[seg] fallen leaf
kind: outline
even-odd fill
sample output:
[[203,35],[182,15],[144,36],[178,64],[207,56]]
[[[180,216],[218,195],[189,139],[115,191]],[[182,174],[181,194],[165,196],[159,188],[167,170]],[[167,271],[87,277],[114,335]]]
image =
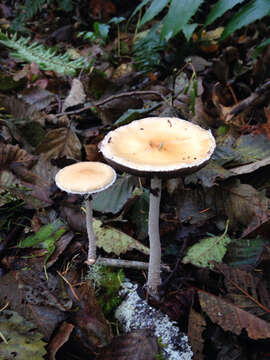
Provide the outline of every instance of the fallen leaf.
[[119,212],[123,207],[129,198],[133,197],[133,190],[137,182],[136,177],[129,175],[125,176],[119,176],[115,182],[111,187],[106,190],[96,194],[93,197],[92,205],[94,210],[104,213],[111,213],[115,214]]
[[255,316],[233,304],[229,302],[222,299],[222,298],[200,290],[198,290],[199,301],[203,311],[209,316],[212,321],[222,327],[223,331],[230,331],[237,335],[241,334],[242,330],[246,330],[249,337],[254,340],[262,339],[266,339],[270,337],[270,324],[267,322]]
[[138,241],[124,233],[114,228],[107,226],[103,226],[101,221],[97,220],[94,220],[94,231],[96,235],[97,239],[97,246],[102,248],[108,253],[113,253],[119,255],[125,253],[134,249],[139,251],[149,256],[149,248],[145,246]]
[[139,330],[133,331],[125,335],[115,337],[110,345],[102,349],[97,359],[100,360],[110,360],[114,359],[129,360],[156,360],[160,351],[157,338],[150,329],[143,329]]
[[192,308],[191,309],[189,314],[188,329],[188,336],[191,346],[193,353],[193,359],[195,360],[199,360],[204,359],[203,351],[204,347],[204,344],[203,333],[206,327],[206,322],[201,314],[197,312]]
[[212,262],[221,262],[227,250],[227,247],[231,240],[227,233],[229,223],[227,222],[226,228],[223,234],[219,236],[212,236],[205,238],[201,240],[197,243],[189,248],[186,255],[183,259],[182,262],[186,264],[190,263],[197,266],[213,268],[214,266]]
[[[11,360],[16,358],[16,360],[23,360],[27,359],[36,360],[43,360],[45,355],[47,352],[45,348],[46,344],[42,339],[42,334],[38,332],[37,327],[32,323],[26,320],[17,313],[9,310],[5,310],[0,313],[0,326],[1,332],[0,353],[0,358],[4,360]],[[2,341],[4,337],[6,341]]]
[[68,128],[57,128],[59,129],[50,130],[45,137],[41,144],[40,143],[36,149],[36,153],[43,154],[45,160],[49,160],[55,157],[62,157],[64,156],[80,160],[81,158],[81,150],[82,146],[80,141],[75,133],[72,129]]
[[61,109],[65,112],[67,108],[81,104],[82,104],[85,102],[86,96],[82,82],[78,79],[76,78],[72,80],[72,84],[71,89],[68,96],[67,97],[64,101],[63,108]]
[[67,322],[63,322],[57,332],[50,341],[49,345],[48,346],[48,350],[49,360],[56,360],[55,356],[58,350],[68,341],[71,334],[74,328],[74,325]]

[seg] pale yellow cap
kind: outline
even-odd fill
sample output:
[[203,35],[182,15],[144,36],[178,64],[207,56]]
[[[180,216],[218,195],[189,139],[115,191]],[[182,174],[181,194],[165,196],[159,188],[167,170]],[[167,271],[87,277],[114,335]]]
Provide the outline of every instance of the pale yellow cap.
[[67,166],[59,171],[56,175],[55,180],[56,184],[60,189],[69,193],[80,194],[89,194],[98,192],[104,190],[113,184],[116,178],[116,174],[113,168],[106,164],[98,162],[80,162],[75,164]]
[[119,164],[128,169],[135,169],[144,173],[149,172],[174,172],[180,169],[186,169],[199,167],[210,159],[215,148],[215,140],[210,131],[192,123],[181,119],[168,117],[160,118],[155,118],[151,117],[135,121],[127,125],[122,126],[108,133],[101,143],[100,149],[107,160],[113,164]]

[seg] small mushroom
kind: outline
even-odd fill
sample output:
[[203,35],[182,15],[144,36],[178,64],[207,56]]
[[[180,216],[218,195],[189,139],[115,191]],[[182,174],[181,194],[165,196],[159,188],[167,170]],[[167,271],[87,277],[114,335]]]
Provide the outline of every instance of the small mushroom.
[[160,273],[161,251],[159,229],[159,212],[161,193],[161,178],[173,178],[186,175],[196,171],[205,165],[210,160],[215,148],[215,140],[211,132],[182,119],[165,117],[163,118],[156,118],[155,117],[138,120],[118,128],[108,133],[100,144],[100,149],[104,157],[108,163],[117,169],[139,176],[151,177],[151,183],[149,217],[149,223],[148,228],[150,247],[150,258],[147,285],[150,293],[156,296],[158,295],[158,287],[161,282]]
[[75,194],[79,194],[84,196],[86,211],[86,224],[89,243],[88,251],[88,255],[86,263],[90,265],[94,264],[96,260],[96,239],[93,227],[93,214],[91,202],[91,194],[103,191],[112,185],[116,179],[116,174],[113,168],[106,164],[98,162],[81,162],[67,166],[59,171],[56,175],[55,178],[56,185],[62,190],[68,193]]

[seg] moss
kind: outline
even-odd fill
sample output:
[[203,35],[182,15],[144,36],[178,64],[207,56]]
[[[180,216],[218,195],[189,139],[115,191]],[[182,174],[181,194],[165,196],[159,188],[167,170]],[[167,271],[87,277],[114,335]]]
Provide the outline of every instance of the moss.
[[124,278],[124,274],[122,269],[117,271],[109,267],[104,267],[97,265],[95,265],[90,268],[86,278],[93,282],[96,289],[97,299],[103,311],[105,316],[108,317],[113,313],[116,308],[121,302],[122,300],[119,295],[119,291]]

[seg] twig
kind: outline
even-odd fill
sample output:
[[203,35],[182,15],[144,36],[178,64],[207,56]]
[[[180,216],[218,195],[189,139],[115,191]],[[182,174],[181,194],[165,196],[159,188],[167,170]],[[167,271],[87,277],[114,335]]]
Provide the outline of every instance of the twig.
[[260,101],[258,102],[262,102],[265,100],[266,96],[269,96],[268,92],[270,91],[270,80],[268,81],[267,81],[261,86],[255,89],[255,92],[254,92],[249,96],[243,100],[233,107],[229,114],[232,117],[236,116],[240,113],[246,110],[249,106],[253,105],[256,100]]
[[[149,265],[147,262],[135,261],[129,260],[115,259],[99,257],[96,262],[96,264],[100,265],[116,267],[132,268],[137,269],[147,270]],[[169,266],[165,265],[161,265],[161,268],[167,271],[170,270]]]
[[57,117],[65,115],[70,115],[77,114],[94,107],[98,107],[105,104],[106,103],[122,97],[127,97],[135,95],[148,95],[153,94],[159,96],[163,101],[167,100],[165,96],[156,91],[148,90],[142,91],[144,90],[137,90],[139,91],[134,91],[122,93],[110,96],[100,101],[96,102],[77,110],[59,113],[60,114],[56,114],[56,118]]

